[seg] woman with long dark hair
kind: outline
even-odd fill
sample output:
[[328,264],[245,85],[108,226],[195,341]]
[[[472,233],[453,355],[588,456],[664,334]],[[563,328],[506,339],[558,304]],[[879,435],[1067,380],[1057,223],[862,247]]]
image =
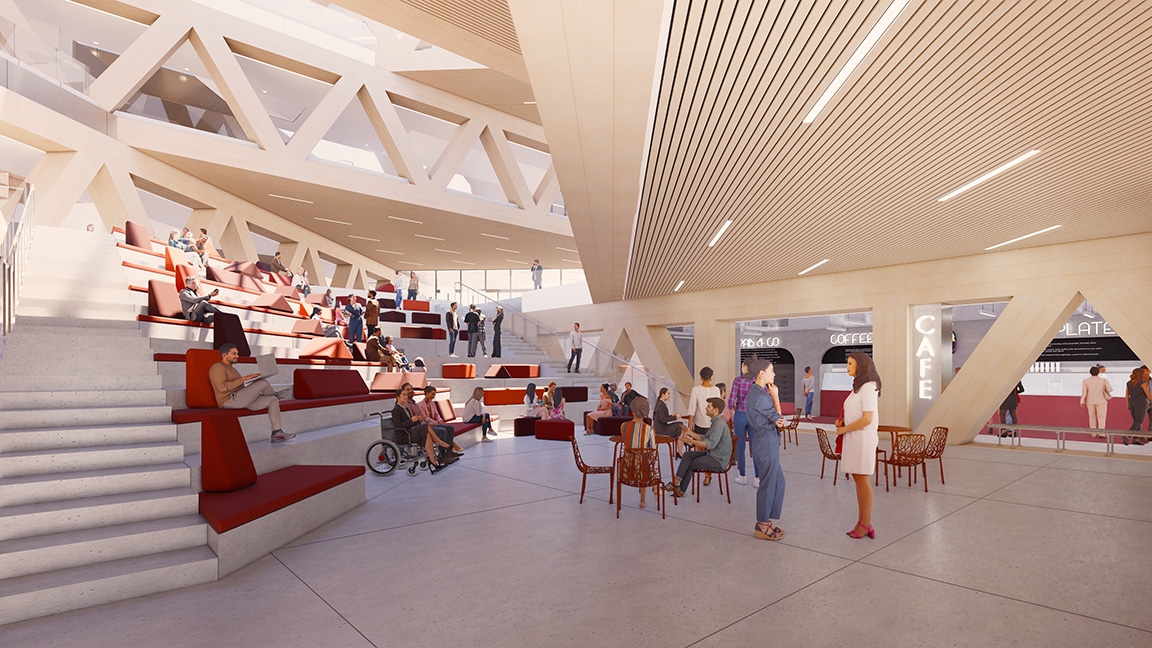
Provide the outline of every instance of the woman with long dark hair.
[[836,435],[844,435],[840,468],[853,476],[857,492],[859,515],[856,527],[846,534],[855,539],[860,539],[866,535],[871,538],[876,537],[871,522],[874,495],[870,478],[876,467],[875,456],[878,443],[878,399],[881,388],[881,381],[871,357],[864,353],[850,353],[847,362],[847,372],[854,378],[852,391],[845,400],[842,419],[836,423]]
[[[1149,369],[1143,365],[1133,371],[1126,386],[1126,403],[1133,421],[1129,431],[1139,431],[1144,420],[1150,403],[1152,399],[1152,394],[1149,389]],[[1141,437],[1124,436],[1123,441],[1125,445],[1132,443],[1139,445],[1143,445],[1147,442]]]

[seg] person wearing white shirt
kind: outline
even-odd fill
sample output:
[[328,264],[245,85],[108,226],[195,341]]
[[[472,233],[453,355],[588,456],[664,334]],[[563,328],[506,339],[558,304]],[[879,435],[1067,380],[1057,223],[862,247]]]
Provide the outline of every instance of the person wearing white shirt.
[[571,355],[568,364],[568,373],[572,373],[572,364],[575,360],[575,372],[580,374],[580,363],[582,352],[582,336],[579,323],[574,323],[573,330],[570,334]]
[[[1105,369],[1102,365],[1095,365],[1090,370],[1090,377],[1085,379],[1082,384],[1081,406],[1087,408],[1089,421],[1088,427],[1095,429],[1104,429],[1106,424],[1107,408],[1107,402],[1112,396],[1112,390],[1109,381],[1101,375]],[[1101,438],[1105,435],[1093,434],[1094,437]]]
[[694,387],[691,392],[688,409],[688,424],[692,426],[697,435],[706,435],[709,429],[695,424],[699,422],[710,423],[711,419],[706,412],[708,398],[720,398],[720,389],[710,383],[714,371],[705,365],[700,371],[701,384]]
[[401,271],[396,271],[396,273],[393,285],[396,292],[395,305],[395,309],[400,309],[402,305],[404,293],[405,278]]
[[858,502],[858,520],[853,530],[846,534],[858,540],[864,537],[875,538],[875,531],[871,524],[874,496],[870,479],[876,467],[876,449],[878,445],[878,402],[882,384],[872,359],[866,354],[857,352],[849,354],[847,361],[847,373],[853,377],[853,387],[844,403],[842,419],[836,422],[835,434],[844,435],[839,469],[853,475],[856,487]]

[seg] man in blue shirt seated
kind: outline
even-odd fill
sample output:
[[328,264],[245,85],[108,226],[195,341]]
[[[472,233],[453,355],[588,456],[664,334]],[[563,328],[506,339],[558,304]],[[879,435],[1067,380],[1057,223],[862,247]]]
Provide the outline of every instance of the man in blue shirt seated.
[[694,472],[701,471],[710,471],[717,472],[725,470],[730,462],[732,450],[731,438],[727,424],[721,416],[725,406],[723,399],[714,397],[708,399],[705,411],[711,422],[706,434],[702,436],[686,431],[681,433],[680,440],[684,443],[692,446],[698,449],[685,452],[677,471],[678,484],[671,481],[664,485],[665,490],[674,493],[676,497],[683,497],[687,489]]

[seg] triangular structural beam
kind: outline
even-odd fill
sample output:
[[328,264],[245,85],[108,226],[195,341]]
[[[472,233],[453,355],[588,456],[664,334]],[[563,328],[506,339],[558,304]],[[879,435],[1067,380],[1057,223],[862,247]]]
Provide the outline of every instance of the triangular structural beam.
[[1013,297],[968,359],[916,429],[917,433],[930,434],[933,428],[939,426],[949,427],[949,444],[960,444],[972,441],[996,411],[999,405],[1036,360],[1083,300],[1082,294],[1074,291],[1062,291],[1055,293],[1026,294]]
[[[298,153],[303,145],[316,141],[309,154],[312,158],[333,163],[350,164],[359,169],[398,177],[402,177],[384,140],[393,141],[390,137],[382,138],[372,117],[374,112],[378,123],[380,115],[361,85],[349,94],[352,87],[339,84],[333,88],[333,94],[339,93],[326,109],[326,118],[314,126],[309,124],[308,139],[292,149]],[[324,134],[318,139],[314,134],[324,122],[328,124]],[[330,118],[341,99],[345,103],[334,120]]]
[[516,204],[522,209],[528,209],[535,204],[521,169],[503,130],[486,127],[480,135],[480,139],[494,171],[509,202]]

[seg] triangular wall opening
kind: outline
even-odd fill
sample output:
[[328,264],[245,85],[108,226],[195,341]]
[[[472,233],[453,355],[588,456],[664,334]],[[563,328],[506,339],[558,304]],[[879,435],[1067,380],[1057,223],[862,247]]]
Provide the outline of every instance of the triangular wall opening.
[[239,65],[284,142],[287,143],[306,121],[318,105],[331,90],[337,79],[335,75],[302,63],[285,59],[239,43],[229,41]]
[[426,171],[430,171],[443,156],[449,143],[467,120],[459,115],[434,108],[413,100],[391,93],[387,93],[408,136],[419,161]]
[[403,180],[390,159],[380,138],[375,130],[359,95],[352,99],[324,136],[307,157],[312,160],[372,173],[376,173]]

